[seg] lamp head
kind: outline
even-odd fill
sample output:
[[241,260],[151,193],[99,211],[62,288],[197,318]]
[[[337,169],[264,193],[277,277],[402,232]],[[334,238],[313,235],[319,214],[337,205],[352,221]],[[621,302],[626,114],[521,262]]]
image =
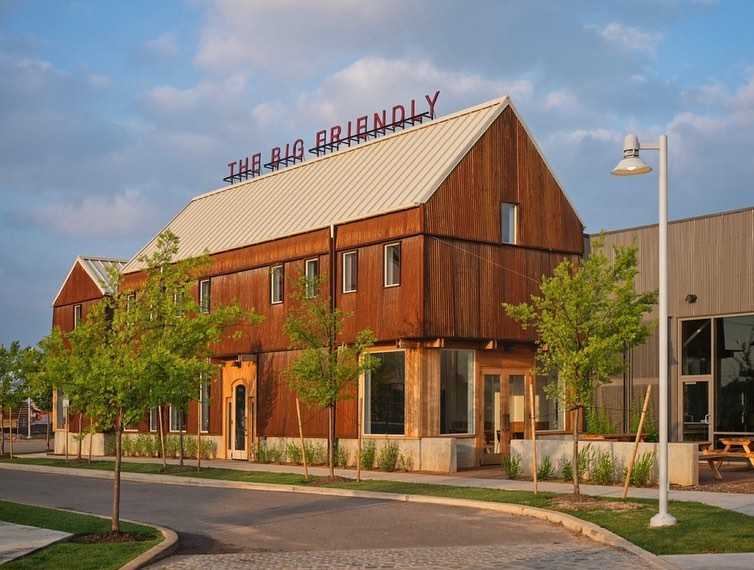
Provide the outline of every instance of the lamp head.
[[652,171],[652,168],[644,163],[639,157],[640,144],[638,138],[635,134],[628,134],[624,139],[624,148],[623,153],[624,157],[612,171],[612,174],[618,176],[626,176],[644,174]]

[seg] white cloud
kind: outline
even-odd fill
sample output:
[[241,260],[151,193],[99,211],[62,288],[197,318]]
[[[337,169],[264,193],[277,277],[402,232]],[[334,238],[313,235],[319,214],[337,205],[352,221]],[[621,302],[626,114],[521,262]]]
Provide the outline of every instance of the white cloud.
[[111,86],[112,82],[110,77],[106,75],[100,74],[91,74],[87,77],[89,84],[96,88],[101,89],[109,88]]
[[603,27],[597,27],[591,26],[604,41],[617,46],[624,50],[641,52],[650,55],[654,55],[663,37],[661,33],[644,31],[636,27],[629,26],[618,22],[611,22]]
[[111,196],[89,195],[78,201],[69,200],[48,204],[32,213],[32,218],[38,225],[51,228],[63,234],[94,237],[110,237],[125,236],[149,226],[153,221],[153,214],[147,201],[138,190],[130,189]]
[[171,58],[178,55],[178,46],[175,34],[170,32],[166,32],[153,39],[146,41],[143,48],[150,54],[163,58]]
[[568,89],[559,89],[546,94],[543,105],[545,110],[549,111],[554,110],[558,110],[572,112],[582,108],[579,100],[575,93]]

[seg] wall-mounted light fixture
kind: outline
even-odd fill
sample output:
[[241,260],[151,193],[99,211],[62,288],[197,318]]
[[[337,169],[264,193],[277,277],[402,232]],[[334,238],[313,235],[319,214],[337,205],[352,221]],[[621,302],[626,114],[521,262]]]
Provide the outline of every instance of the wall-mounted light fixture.
[[685,302],[689,304],[692,304],[696,303],[698,297],[694,294],[688,293],[685,298]]

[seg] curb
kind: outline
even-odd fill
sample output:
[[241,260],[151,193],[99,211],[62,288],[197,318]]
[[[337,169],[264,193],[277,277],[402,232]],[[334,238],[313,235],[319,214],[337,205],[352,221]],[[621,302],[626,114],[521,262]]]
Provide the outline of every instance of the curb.
[[[137,570],[168,556],[174,552],[178,546],[178,536],[176,532],[169,528],[150,523],[121,518],[121,521],[157,529],[163,535],[163,540],[159,543],[122,566],[119,570]],[[99,514],[59,508],[35,503],[23,502],[18,504],[20,504],[64,512],[110,520],[111,517]],[[68,540],[72,535],[55,542],[60,542]]]
[[[653,567],[668,570],[677,570],[677,566],[638,546],[602,527],[567,514],[536,507],[515,504],[419,495],[402,494],[371,491],[361,491],[320,487],[309,487],[294,485],[242,482],[160,474],[122,473],[120,479],[124,481],[154,483],[174,485],[292,493],[383,500],[473,508],[521,516],[527,516],[562,526],[571,531],[604,545],[622,549],[640,558]],[[102,479],[112,479],[112,472],[106,471],[61,467],[0,463],[0,468],[13,470],[53,474],[65,474]],[[140,565],[132,565],[139,559],[150,553],[164,543],[157,545],[121,569],[130,570],[142,567],[147,561],[141,561]],[[169,553],[161,551],[159,557],[166,557]],[[174,550],[177,545],[177,539],[171,546]],[[153,562],[159,558],[150,558],[148,562]],[[174,535],[172,530],[164,529]],[[155,525],[145,525],[160,528]]]

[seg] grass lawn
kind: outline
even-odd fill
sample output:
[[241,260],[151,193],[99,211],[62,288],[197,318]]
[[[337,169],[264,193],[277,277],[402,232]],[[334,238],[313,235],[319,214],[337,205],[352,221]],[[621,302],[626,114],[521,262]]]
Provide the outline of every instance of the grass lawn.
[[[372,480],[359,483],[352,481],[329,482],[323,478],[312,477],[308,483],[298,474],[241,471],[228,469],[207,468],[197,472],[194,467],[169,465],[167,473],[173,475],[260,483],[298,485],[315,485],[335,488],[393,493],[437,496],[526,505],[559,510],[601,526],[655,554],[683,554],[737,552],[754,552],[754,517],[695,502],[671,502],[670,511],[678,520],[678,525],[669,528],[649,529],[649,521],[657,509],[657,500],[631,499],[639,507],[632,510],[593,509],[577,510],[565,509],[551,503],[555,495],[547,493],[535,494],[523,491],[509,491],[464,487]],[[97,461],[90,464],[51,458],[16,459],[17,463],[105,470],[113,470],[113,461]],[[128,472],[160,473],[161,464],[124,462],[123,470]]]
[[[163,540],[161,534],[153,528],[129,523],[122,523],[122,530],[140,535],[144,540],[124,543],[92,544],[69,542],[59,542],[3,565],[3,569],[75,568],[79,570],[116,569]],[[0,520],[20,524],[63,531],[76,534],[104,533],[110,531],[110,521],[97,517],[3,501],[0,501]]]

